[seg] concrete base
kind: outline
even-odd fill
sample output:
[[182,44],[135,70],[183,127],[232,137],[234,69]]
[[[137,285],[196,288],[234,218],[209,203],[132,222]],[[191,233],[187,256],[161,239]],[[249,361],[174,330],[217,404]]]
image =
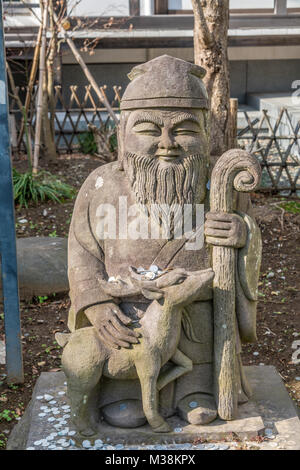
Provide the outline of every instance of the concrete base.
[[[270,366],[253,366],[245,368],[253,390],[253,396],[249,403],[239,406],[239,414],[236,420],[228,422],[217,420],[207,426],[200,426],[190,425],[176,417],[172,417],[167,420],[174,431],[167,434],[155,434],[148,425],[133,429],[128,429],[113,427],[102,421],[99,425],[99,432],[97,437],[89,440],[93,443],[97,438],[108,442],[112,445],[117,444],[131,445],[129,444],[182,443],[192,442],[200,438],[211,441],[232,440],[236,438],[253,441],[256,436],[263,435],[266,427],[280,443],[280,448],[293,449],[300,449],[300,422],[295,407],[288,394],[286,389],[274,367]],[[85,439],[73,432],[75,429],[70,420],[69,412],[61,407],[67,407],[66,384],[64,375],[61,371],[54,373],[42,373],[35,387],[32,399],[23,417],[13,430],[8,441],[8,449],[45,449],[54,445],[71,450],[75,446],[79,449]],[[67,446],[58,441],[64,438],[70,440],[71,435],[71,443]],[[45,393],[51,395],[55,403],[51,403],[44,398]],[[59,431],[59,436],[54,436],[45,443],[43,439]],[[59,410],[53,414],[55,407]]]

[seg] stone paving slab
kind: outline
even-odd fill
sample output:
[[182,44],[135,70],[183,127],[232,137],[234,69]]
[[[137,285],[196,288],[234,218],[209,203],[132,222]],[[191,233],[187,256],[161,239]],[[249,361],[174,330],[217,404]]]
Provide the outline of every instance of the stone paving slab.
[[[125,429],[113,427],[103,422],[99,426],[99,435],[92,439],[82,438],[76,432],[70,420],[70,415],[66,393],[66,384],[63,372],[54,372],[42,373],[36,384],[31,402],[22,418],[12,432],[8,441],[7,449],[52,450],[75,450],[83,448],[96,450],[141,449],[180,449],[223,450],[234,447],[236,443],[227,444],[223,443],[234,436],[240,441],[252,443],[260,440],[258,436],[266,435],[267,441],[259,444],[259,448],[272,449],[300,449],[300,422],[295,408],[280,377],[273,366],[250,366],[245,369],[253,389],[253,396],[250,402],[240,406],[237,420],[229,422],[218,420],[206,426],[197,426],[189,425],[175,417],[167,419],[174,431],[167,434],[159,434],[153,433],[148,425],[133,429]],[[191,444],[200,438],[210,442],[207,444]]]

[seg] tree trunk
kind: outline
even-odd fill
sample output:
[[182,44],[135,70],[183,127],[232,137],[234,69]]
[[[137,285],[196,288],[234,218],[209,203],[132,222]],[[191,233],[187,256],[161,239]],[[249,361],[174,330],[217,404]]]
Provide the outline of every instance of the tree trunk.
[[33,172],[35,175],[38,171],[38,165],[40,152],[41,142],[42,127],[43,109],[43,89],[45,73],[46,48],[47,44],[46,32],[47,28],[48,0],[40,0],[42,15],[42,36],[40,52],[39,71],[39,80],[37,100],[35,130],[34,147],[33,168]]
[[[50,24],[50,28],[52,35],[49,46],[47,55],[45,55],[45,71],[43,79],[43,89],[42,112],[42,138],[43,158],[48,161],[53,161],[57,158],[55,142],[54,117],[54,98],[53,93],[54,89],[53,76],[53,64],[55,53],[56,44],[53,25],[53,19],[51,22],[51,11],[52,2],[48,0],[48,5],[50,12],[49,16]],[[46,33],[48,29],[48,24],[46,24]]]
[[56,31],[54,26],[53,13],[53,0],[50,0],[49,6],[50,28],[51,34],[51,38],[49,50],[49,55],[47,61],[47,87],[49,108],[50,116],[50,120],[51,134],[54,142],[55,140],[55,109],[54,86],[54,77],[55,73],[54,68],[55,57],[57,53],[57,38]]
[[[24,105],[26,116],[29,116],[30,107],[32,98],[34,84],[35,84],[39,61],[40,50],[42,35],[42,26],[41,24],[38,33],[37,40],[34,52],[33,60],[30,75],[26,94],[25,105]],[[23,138],[24,128],[24,121],[22,118],[21,126],[18,139],[18,147],[21,142]]]
[[52,112],[49,109],[50,105],[48,97],[48,81],[46,73],[44,77],[43,90],[42,115],[42,127],[43,157],[48,161],[57,159],[56,148],[54,138],[54,130],[51,124],[51,120],[49,117],[49,111]]
[[229,0],[192,0],[195,21],[194,28],[194,54],[195,64],[202,66],[207,72],[204,80],[210,100],[211,118],[211,154],[215,156],[219,156],[228,149],[229,144],[228,139],[230,125],[229,112],[230,89],[229,80],[229,67],[227,51],[228,39],[229,15]]

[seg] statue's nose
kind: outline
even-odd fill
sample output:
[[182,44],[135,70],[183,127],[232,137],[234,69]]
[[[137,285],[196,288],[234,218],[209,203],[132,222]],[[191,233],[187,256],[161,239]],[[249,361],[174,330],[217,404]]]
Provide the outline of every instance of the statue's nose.
[[167,130],[169,129],[163,129],[161,135],[160,142],[159,140],[158,148],[161,149],[169,150],[178,148],[178,145],[175,140],[175,137],[171,135],[171,133]]

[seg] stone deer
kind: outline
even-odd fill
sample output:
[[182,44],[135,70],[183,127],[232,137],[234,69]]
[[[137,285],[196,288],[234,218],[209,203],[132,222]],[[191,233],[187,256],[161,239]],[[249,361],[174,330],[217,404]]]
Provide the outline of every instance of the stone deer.
[[[168,424],[159,413],[158,392],[169,383],[192,370],[192,361],[178,349],[181,330],[182,315],[184,307],[197,300],[203,300],[203,296],[211,287],[214,274],[212,269],[190,272],[179,269],[172,274],[176,279],[176,284],[162,288],[163,294],[153,293],[155,297],[138,323],[136,331],[141,333],[140,341],[131,348],[111,349],[97,340],[97,330],[93,327],[82,328],[72,333],[63,353],[62,362],[68,383],[68,392],[71,402],[71,413],[74,421],[83,434],[85,429],[91,421],[91,414],[96,414],[96,393],[99,398],[99,383],[102,375],[114,379],[139,379],[141,386],[143,410],[149,424],[155,432],[169,432],[170,428]],[[75,390],[72,384],[73,375],[77,373],[76,384],[81,376],[82,390]],[[120,294],[120,290],[105,283],[107,292]],[[85,363],[85,351],[90,350],[86,357],[90,359],[91,347],[93,351],[93,364]],[[169,361],[175,365],[160,374],[161,369]],[[74,361],[74,348],[78,350],[82,361]],[[159,287],[164,286],[162,282],[155,285]],[[69,347],[72,354],[68,352]]]

